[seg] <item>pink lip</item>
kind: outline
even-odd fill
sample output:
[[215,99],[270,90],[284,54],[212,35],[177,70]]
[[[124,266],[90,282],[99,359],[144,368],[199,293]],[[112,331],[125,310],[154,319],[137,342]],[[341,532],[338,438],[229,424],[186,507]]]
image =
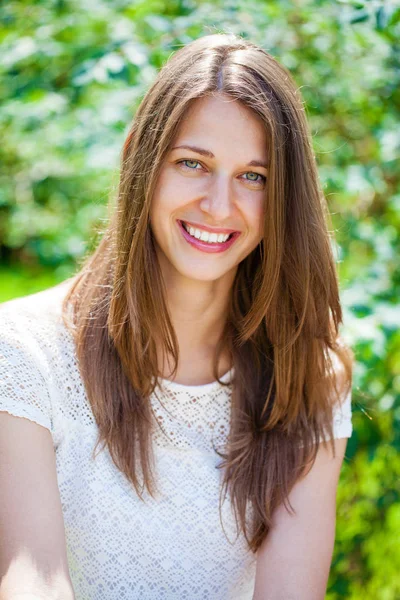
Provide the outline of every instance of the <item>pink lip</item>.
[[195,228],[206,231],[210,233],[223,234],[227,234],[238,233],[237,230],[218,228],[213,228],[206,225],[202,225],[187,221],[184,221],[186,224]]
[[230,248],[239,236],[241,232],[234,232],[231,238],[227,242],[217,243],[210,244],[197,239],[192,237],[184,228],[180,220],[177,221],[182,233],[187,242],[197,249],[207,253],[217,253],[222,252]]

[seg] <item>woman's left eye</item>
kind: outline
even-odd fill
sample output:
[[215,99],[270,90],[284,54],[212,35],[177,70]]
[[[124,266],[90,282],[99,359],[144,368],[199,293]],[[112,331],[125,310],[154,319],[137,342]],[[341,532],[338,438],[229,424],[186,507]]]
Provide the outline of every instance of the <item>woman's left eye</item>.
[[[244,174],[246,175],[250,175],[255,176],[257,177],[253,179],[247,179],[247,181],[252,182],[259,183],[263,183],[266,181],[266,177],[260,174],[252,172],[248,172]],[[259,178],[261,179],[256,179]]]
[[[246,178],[246,181],[253,183],[263,183],[266,181],[266,177],[260,174],[253,172],[247,172],[243,175],[248,175],[255,176],[255,178],[249,178],[251,179]],[[195,163],[195,165],[200,165],[200,162],[196,160],[189,159],[185,159],[177,162],[177,164],[181,164],[186,168],[190,169],[191,170],[200,170],[195,167],[189,166],[185,163]]]

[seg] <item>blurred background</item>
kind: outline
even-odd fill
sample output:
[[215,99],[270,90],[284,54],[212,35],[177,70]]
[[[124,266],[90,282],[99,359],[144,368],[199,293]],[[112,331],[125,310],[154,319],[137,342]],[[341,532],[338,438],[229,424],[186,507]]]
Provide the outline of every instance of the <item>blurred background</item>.
[[115,195],[121,149],[137,105],[161,67],[173,51],[197,37],[213,33],[235,32],[262,46],[290,70],[304,98],[321,179],[331,213],[344,316],[342,335],[356,353],[353,393],[353,437],[349,440],[338,491],[337,536],[326,599],[400,600],[400,262],[399,257],[400,183],[400,5],[398,1],[346,0],[213,1],[171,0],[48,0],[27,2],[20,0],[1,4],[0,127],[0,302],[50,287],[72,275],[79,267],[79,261],[95,247],[107,219],[107,204]]

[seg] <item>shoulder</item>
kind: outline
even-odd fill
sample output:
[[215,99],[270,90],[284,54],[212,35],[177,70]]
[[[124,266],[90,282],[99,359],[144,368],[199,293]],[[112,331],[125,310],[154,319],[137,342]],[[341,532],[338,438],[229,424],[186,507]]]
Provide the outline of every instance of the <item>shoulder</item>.
[[[352,382],[347,380],[345,368],[337,353],[329,349],[328,352],[331,362],[331,371],[334,375],[339,394],[339,398],[334,398],[333,409],[333,425],[335,438],[347,438],[351,437],[353,431],[352,422]],[[344,348],[348,351],[348,347],[339,339],[339,347]]]
[[0,344],[15,341],[21,347],[34,349],[37,344],[43,351],[54,343],[57,339],[66,329],[62,319],[62,303],[71,281],[69,280],[45,290],[7,301],[0,304]]
[[62,302],[68,286],[64,283],[46,290],[11,300],[0,304],[0,410],[4,410],[16,416],[24,416],[52,430],[53,406],[53,392],[61,377],[65,378],[65,371],[72,362],[71,357],[73,346],[68,332],[62,321]]
[[[15,320],[15,323],[22,320],[26,323],[30,321],[40,320],[48,322],[52,320],[57,320],[61,314],[61,305],[65,295],[70,285],[70,280],[67,280],[57,285],[44,290],[13,299],[0,303],[0,314],[4,320],[11,322]],[[2,323],[0,321],[0,328]]]

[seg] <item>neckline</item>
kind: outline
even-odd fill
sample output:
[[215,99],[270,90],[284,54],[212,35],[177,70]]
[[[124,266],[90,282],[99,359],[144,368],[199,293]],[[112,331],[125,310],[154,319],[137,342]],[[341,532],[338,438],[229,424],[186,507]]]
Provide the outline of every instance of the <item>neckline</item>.
[[[188,385],[179,383],[163,378],[158,377],[158,382],[167,387],[172,388],[183,391],[195,392],[208,391],[214,388],[220,387],[220,383],[216,380],[213,381],[206,384],[194,385]],[[234,367],[233,367],[223,375],[220,379],[223,383],[227,383],[231,380],[234,373]]]

